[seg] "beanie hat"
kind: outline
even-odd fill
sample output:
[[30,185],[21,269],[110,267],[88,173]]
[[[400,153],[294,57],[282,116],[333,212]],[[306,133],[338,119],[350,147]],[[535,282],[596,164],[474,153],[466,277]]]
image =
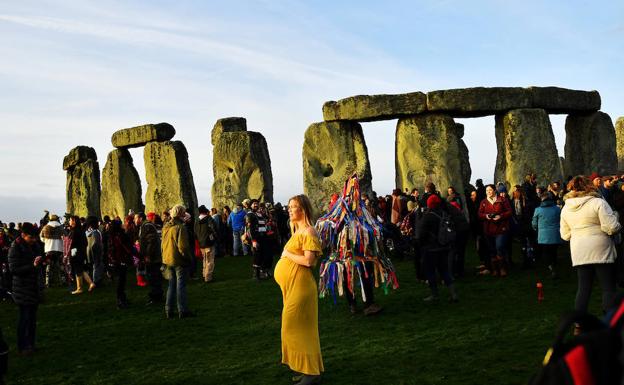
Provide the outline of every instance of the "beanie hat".
[[21,229],[21,233],[31,236],[36,236],[37,234],[37,230],[33,224],[26,222],[24,224],[23,222]]
[[507,189],[505,185],[501,183],[499,184],[498,184],[496,189],[498,194],[503,193],[507,193]]
[[592,181],[597,178],[601,178],[601,177],[597,172],[593,172],[589,177],[589,180]]
[[441,200],[436,194],[432,195],[427,199],[427,207],[430,208],[434,209],[439,207],[441,203]]

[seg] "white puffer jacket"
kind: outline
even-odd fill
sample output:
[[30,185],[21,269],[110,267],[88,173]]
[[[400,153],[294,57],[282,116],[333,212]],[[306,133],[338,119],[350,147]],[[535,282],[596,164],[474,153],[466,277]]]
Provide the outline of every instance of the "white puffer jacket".
[[560,229],[561,239],[570,240],[572,264],[573,266],[591,264],[614,263],[617,255],[613,241],[609,236],[618,232],[621,228],[617,216],[612,210],[607,202],[595,193],[585,193],[572,191],[565,196],[565,204],[561,212]]

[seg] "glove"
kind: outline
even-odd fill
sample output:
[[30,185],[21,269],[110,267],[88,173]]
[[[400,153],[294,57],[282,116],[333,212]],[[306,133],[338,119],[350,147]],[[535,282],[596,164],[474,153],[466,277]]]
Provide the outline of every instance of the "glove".
[[70,252],[72,257],[75,257],[77,254],[77,250],[76,248],[72,248]]

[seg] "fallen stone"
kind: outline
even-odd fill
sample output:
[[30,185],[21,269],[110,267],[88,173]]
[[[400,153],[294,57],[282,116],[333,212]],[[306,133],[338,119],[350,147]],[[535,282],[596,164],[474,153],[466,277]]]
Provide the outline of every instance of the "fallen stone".
[[421,192],[427,182],[433,182],[439,191],[445,191],[449,186],[453,186],[460,194],[464,192],[464,175],[462,175],[462,159],[456,125],[452,117],[442,114],[426,114],[398,120],[396,132],[396,152],[395,156],[396,172],[396,186],[399,190],[418,188]]
[[616,152],[618,160],[618,172],[624,171],[624,116],[617,119],[615,126],[616,142]]
[[262,202],[273,202],[273,185],[271,163],[267,144],[263,135],[257,132],[247,131],[231,132],[225,131],[218,136],[213,149],[213,170],[214,180],[212,188],[212,207],[222,207],[226,205],[232,208],[246,198],[257,199]]
[[71,149],[68,155],[64,157],[63,164],[63,170],[68,170],[73,167],[90,159],[97,161],[97,155],[95,151],[92,147],[84,146],[78,146],[72,149]]
[[392,95],[360,95],[347,98],[336,101],[328,101],[323,106],[323,115],[325,121],[336,121],[343,120],[364,122],[381,120],[394,119],[402,117],[421,113],[426,110],[426,95],[420,91],[411,93]]
[[211,141],[214,146],[217,141],[219,136],[224,132],[236,132],[247,131],[246,119],[241,117],[230,117],[217,120],[213,128],[211,135]]
[[568,114],[578,112],[587,112],[600,110],[601,104],[601,99],[600,94],[596,91],[584,91],[568,89],[556,87],[528,87],[531,94],[533,108],[539,108],[544,109],[550,114]]
[[606,113],[599,111],[587,114],[572,114],[567,117],[565,127],[566,132],[565,153],[565,171],[571,175],[588,175],[596,171],[601,175],[607,175],[617,172],[618,160],[616,152],[616,138],[614,126],[612,120]]
[[161,123],[157,124],[148,124],[140,126],[118,130],[112,136],[112,146],[119,148],[125,148],[140,147],[145,145],[150,142],[162,142],[167,141],[173,138],[175,134],[175,130],[174,127],[167,123]]
[[524,176],[534,171],[539,185],[547,185],[553,181],[562,180],[561,168],[550,121],[547,112],[542,109],[517,109],[501,115],[496,115],[496,137],[498,152],[494,179],[497,182],[501,181],[505,183],[511,193],[514,185],[521,185],[524,181]]
[[371,174],[367,148],[360,123],[343,121],[341,122],[323,122],[311,124],[307,129],[304,136],[303,153],[303,181],[305,194],[310,198],[311,202],[318,214],[327,210],[331,195],[335,193],[340,193],[346,180],[354,174],[358,175],[361,193],[372,195]]
[[177,204],[183,204],[197,219],[197,197],[192,173],[189,164],[187,151],[183,143],[179,141],[166,141],[164,142],[151,142],[146,144],[144,151],[144,156],[147,184],[147,189],[145,201],[147,212],[161,213]]
[[454,117],[479,117],[504,113],[511,109],[526,108],[531,107],[532,100],[531,95],[528,89],[517,87],[477,87],[471,88],[442,90],[434,91],[427,93],[427,110],[431,112],[443,112]]
[[88,159],[85,161],[77,164],[68,169],[66,183],[66,212],[81,217],[95,216],[100,218],[100,174],[98,160]]
[[134,166],[132,157],[130,153],[127,149],[115,149],[108,154],[107,160],[102,173],[102,181],[100,205],[102,215],[109,215],[112,219],[116,216],[123,218],[131,210],[136,213],[144,211],[142,199],[142,190],[140,178],[138,173]]

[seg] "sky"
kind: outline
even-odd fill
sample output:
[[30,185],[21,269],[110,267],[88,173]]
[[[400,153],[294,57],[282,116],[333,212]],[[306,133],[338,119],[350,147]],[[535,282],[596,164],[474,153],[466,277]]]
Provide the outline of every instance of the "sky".
[[[556,86],[601,92],[603,110],[614,120],[624,115],[624,1],[388,1],[157,1],[5,0],[0,5],[0,220],[31,221],[40,218],[44,209],[61,214],[65,211],[65,173],[62,169],[62,158],[77,144],[96,148],[101,169],[113,147],[109,139],[114,131],[143,124],[168,122],[176,128],[175,140],[181,140],[187,148],[199,203],[209,205],[212,180],[212,147],[209,135],[217,119],[233,116],[245,116],[249,130],[264,134],[271,155],[275,201],[282,201],[303,191],[301,154],[305,129],[312,123],[322,121],[322,103],[358,94],[388,94],[479,86]],[[394,188],[394,138],[396,120],[363,124],[373,176],[373,189],[385,195]],[[474,179],[492,180],[496,155],[493,117],[456,120],[464,124]],[[563,154],[565,140],[564,115],[550,115],[558,151]],[[132,149],[133,158],[146,191],[142,149]]]

